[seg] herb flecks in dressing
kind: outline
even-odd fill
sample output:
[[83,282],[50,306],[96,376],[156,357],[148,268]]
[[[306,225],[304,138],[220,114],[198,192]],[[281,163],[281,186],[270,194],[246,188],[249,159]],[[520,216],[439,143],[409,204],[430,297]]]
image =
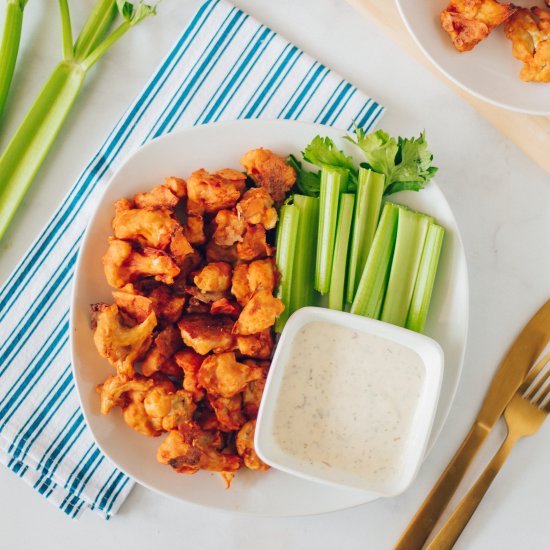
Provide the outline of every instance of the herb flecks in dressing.
[[384,338],[324,322],[313,322],[304,326],[295,337],[282,381],[275,415],[274,436],[281,448],[301,461],[323,469],[336,469],[375,482],[381,482],[398,475],[403,465],[403,457],[414,415],[424,381],[424,365],[419,355],[409,348]]

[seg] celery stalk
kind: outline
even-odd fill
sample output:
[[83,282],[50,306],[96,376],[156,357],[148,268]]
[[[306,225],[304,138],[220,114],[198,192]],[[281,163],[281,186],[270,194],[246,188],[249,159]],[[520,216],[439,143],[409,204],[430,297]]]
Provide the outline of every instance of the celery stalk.
[[348,303],[352,303],[356,292],[360,277],[365,265],[372,243],[379,219],[385,179],[384,175],[360,167],[356,196],[348,273],[346,296]]
[[294,204],[285,204],[280,209],[276,243],[276,262],[280,275],[280,279],[277,293],[277,297],[285,304],[285,309],[282,314],[278,317],[275,326],[275,331],[281,332],[290,314],[291,294],[293,286],[293,267],[295,256],[295,251],[299,224],[300,210]]
[[432,219],[425,215],[409,210],[404,207],[399,207],[398,223],[396,240],[389,279],[380,320],[399,326],[405,326],[412,297],[428,226]]
[[337,169],[327,167],[323,167],[321,171],[320,190],[319,224],[314,288],[322,294],[326,294],[329,290],[336,232],[339,199],[340,195],[345,189],[347,185],[347,173]]
[[330,309],[339,310],[343,310],[344,300],[344,290],[346,278],[346,272],[350,234],[354,208],[355,196],[354,194],[343,193],[340,198],[336,236],[328,302]]
[[317,238],[319,210],[319,198],[294,194],[293,199],[294,205],[299,211],[299,221],[295,249],[292,281],[293,283],[290,300],[289,314],[305,306],[313,305],[315,301],[315,292],[313,286],[315,271],[315,257]]
[[[73,37],[67,0],[60,0],[64,53],[66,58],[55,69],[0,158],[0,238],[3,236],[15,212],[52,145],[68,114],[82,86],[87,72],[121,36],[145,17],[154,13],[154,9],[140,2],[134,5],[118,0],[99,0],[73,49],[69,41]],[[109,36],[103,37],[117,7],[124,20]]]
[[416,279],[412,298],[405,326],[409,329],[419,332],[423,332],[427,317],[433,289],[445,231],[442,227],[434,223],[430,223],[428,228]]
[[27,0],[8,0],[6,10],[2,39],[0,46],[0,119],[5,107],[14,72],[19,49],[23,18],[23,11]]
[[392,203],[385,203],[375,235],[351,308],[352,313],[378,319],[380,314],[384,298],[390,270],[396,238],[399,207]]

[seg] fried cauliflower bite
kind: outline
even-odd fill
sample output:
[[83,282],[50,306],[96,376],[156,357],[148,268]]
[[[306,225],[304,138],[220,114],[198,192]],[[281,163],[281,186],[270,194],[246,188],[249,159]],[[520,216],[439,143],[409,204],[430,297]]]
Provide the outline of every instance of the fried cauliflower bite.
[[200,355],[206,355],[212,351],[219,353],[233,349],[235,344],[234,337],[232,333],[232,329],[234,322],[230,317],[224,316],[212,316],[208,314],[197,313],[193,314],[184,315],[178,324],[184,343]]
[[231,301],[224,297],[211,303],[210,315],[227,315],[235,319],[240,315],[241,309],[239,305],[235,302]]
[[204,396],[204,391],[198,381],[198,372],[205,357],[189,349],[185,349],[175,354],[174,359],[178,367],[182,369],[184,375],[183,382],[183,388],[191,394],[194,402],[199,402]]
[[233,274],[231,292],[241,306],[245,306],[251,297],[252,295],[248,281],[248,271],[249,267],[248,264],[242,264],[235,267]]
[[284,311],[285,307],[281,300],[275,297],[268,291],[262,289],[255,292],[251,299],[247,302],[236,323],[234,328],[234,332],[239,335],[251,335],[261,332],[270,327],[274,324],[277,317]]
[[237,335],[237,346],[240,353],[245,356],[260,359],[268,359],[272,353],[274,344],[270,328],[267,329],[256,334],[246,335]]
[[266,381],[266,372],[262,378],[251,382],[247,385],[242,394],[242,402],[243,406],[242,409],[245,415],[249,419],[257,419],[258,412]]
[[521,8],[508,20],[505,26],[505,35],[512,43],[513,56],[524,63],[520,73],[520,77],[523,81],[550,82],[550,12],[536,7],[530,10]]
[[180,199],[186,198],[187,194],[187,185],[185,180],[181,178],[173,176],[165,178],[164,186],[168,188],[172,193]]
[[242,398],[240,394],[237,394],[230,398],[222,397],[216,397],[208,396],[208,400],[215,413],[218,424],[220,430],[226,432],[240,429],[240,427],[248,420],[245,418],[241,409],[242,403]]
[[243,240],[243,236],[246,226],[246,224],[242,217],[234,210],[220,210],[216,215],[213,221],[214,223],[215,229],[212,235],[213,242],[220,246],[230,246]]
[[259,224],[263,225],[268,230],[274,228],[278,218],[276,210],[273,206],[274,202],[272,198],[264,188],[252,188],[246,191],[237,205],[237,210],[240,216],[246,223],[254,225]]
[[196,286],[203,292],[224,292],[230,288],[231,284],[231,278],[232,268],[230,264],[223,262],[212,262],[205,265],[195,276],[193,280]]
[[266,241],[266,229],[261,225],[248,225],[243,238],[243,241],[236,245],[237,255],[240,260],[246,261],[250,261],[261,258],[272,256],[272,250]]
[[163,184],[152,189],[151,191],[137,194],[132,199],[136,207],[140,209],[172,209],[176,207],[180,199],[167,187]]
[[238,454],[243,458],[245,466],[253,470],[259,470],[264,471],[269,469],[270,467],[261,460],[256,453],[254,446],[254,436],[256,424],[256,420],[254,419],[245,423],[239,431],[236,437],[236,445]]
[[148,296],[157,317],[159,325],[169,325],[177,322],[181,317],[185,303],[185,296],[174,294],[168,285],[159,285],[151,291]]
[[277,285],[278,281],[278,271],[274,260],[270,258],[270,259],[257,260],[250,263],[247,274],[248,285],[252,293],[260,289],[268,291],[272,293]]
[[132,399],[144,399],[145,395],[154,385],[154,381],[140,376],[133,378],[125,374],[117,374],[109,377],[101,384],[97,386],[96,390],[100,395],[100,410],[101,414],[106,415],[115,407],[125,407]]
[[151,247],[161,250],[165,250],[170,243],[173,232],[180,226],[178,222],[171,217],[172,211],[165,209],[160,210],[140,209],[123,209],[119,206],[116,211],[112,224],[115,236],[118,239],[135,241],[143,247]]
[[511,3],[501,4],[495,0],[452,0],[440,15],[441,26],[449,35],[456,49],[461,52],[472,50],[476,45],[487,37],[493,29],[508,19],[518,9]]
[[160,446],[157,453],[158,462],[169,465],[180,473],[194,473],[201,469],[212,471],[234,472],[242,466],[242,460],[238,456],[220,452],[222,441],[219,432],[211,431],[203,431],[195,422],[187,422],[177,430],[172,430]]
[[263,376],[263,372],[261,368],[253,367],[237,362],[234,352],[227,352],[218,354],[211,355],[205,358],[198,372],[198,380],[201,386],[212,396],[219,396],[228,398],[232,397],[243,390],[250,381],[259,379]]
[[259,148],[247,152],[240,160],[247,174],[254,182],[256,186],[264,188],[275,201],[280,201],[284,200],[286,194],[295,184],[297,177],[295,170],[290,166],[285,163],[284,159],[267,149]]
[[186,222],[183,228],[185,236],[191,245],[203,245],[206,241],[206,237],[204,229],[204,218],[199,215],[188,215]]
[[147,414],[144,407],[143,402],[147,394],[155,385],[155,381],[137,375],[134,379],[124,374],[110,377],[101,385],[96,388],[101,397],[101,410],[102,414],[107,414],[115,406],[121,407],[123,411],[123,418],[128,426],[142,434],[151,437],[156,437],[161,434],[162,428],[160,422],[150,418]]
[[[115,304],[119,307],[119,312],[123,317],[123,319],[129,326],[134,323],[140,323],[144,322],[154,308],[152,300],[147,297],[136,294],[134,289],[130,290],[131,285],[128,285],[119,291],[113,291],[112,293]],[[127,316],[131,317],[129,320]]]
[[187,238],[182,227],[178,225],[172,233],[169,248],[170,253],[178,266],[185,264],[186,258],[194,253],[194,250]]
[[245,187],[246,177],[241,173],[235,170],[227,169],[220,170],[213,173],[209,173],[203,168],[192,173],[187,181],[188,201],[188,212],[194,214],[204,212],[212,214],[220,210],[234,207]]
[[155,337],[154,342],[148,351],[143,360],[141,368],[142,372],[145,376],[150,376],[156,372],[164,370],[163,367],[172,357],[175,353],[183,347],[180,331],[174,325],[170,325],[165,328]]
[[151,389],[147,394],[144,400],[144,405],[145,411],[150,418],[159,420],[163,430],[168,431],[175,429],[181,424],[191,420],[196,408],[192,398],[192,394],[183,389],[175,392],[171,392],[165,387],[160,385]]
[[100,355],[105,358],[116,368],[119,374],[134,375],[134,363],[143,357],[149,348],[153,340],[152,333],[157,324],[156,315],[152,310],[144,321],[132,327],[124,326],[117,305],[96,304],[93,308],[95,312],[95,319],[96,327],[94,333],[94,342]]
[[172,284],[176,276],[180,273],[180,269],[169,255],[153,248],[146,248],[141,251],[135,250],[129,242],[110,237],[108,249],[102,259],[107,282],[115,288],[121,288],[126,285],[147,277],[152,277],[161,282]]

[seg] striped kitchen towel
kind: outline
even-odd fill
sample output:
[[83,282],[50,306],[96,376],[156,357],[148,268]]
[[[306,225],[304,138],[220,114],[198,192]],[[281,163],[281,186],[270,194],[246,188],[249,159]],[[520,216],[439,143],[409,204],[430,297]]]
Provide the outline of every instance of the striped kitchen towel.
[[0,460],[73,519],[89,507],[107,518],[115,513],[131,489],[132,481],[116,468],[96,447],[80,411],[71,373],[68,324],[72,276],[81,238],[99,196],[113,173],[124,159],[143,143],[176,129],[220,120],[241,118],[296,119],[349,128],[352,120],[365,129],[372,127],[382,114],[384,108],[322,65],[309,57],[266,27],[223,0],[209,0],[202,5],[146,87],[113,130],[0,292]]

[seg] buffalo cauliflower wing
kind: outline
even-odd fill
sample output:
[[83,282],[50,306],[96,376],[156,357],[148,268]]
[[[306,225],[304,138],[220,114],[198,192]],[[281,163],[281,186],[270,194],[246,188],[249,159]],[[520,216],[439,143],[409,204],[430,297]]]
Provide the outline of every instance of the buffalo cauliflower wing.
[[176,363],[182,370],[184,374],[183,383],[183,388],[191,394],[195,402],[199,402],[204,396],[204,391],[198,380],[198,372],[205,357],[189,349],[185,349],[175,354],[174,359]]
[[205,265],[195,276],[193,280],[196,286],[203,292],[223,292],[229,289],[231,285],[231,278],[232,268],[228,263],[222,262],[213,262]]
[[235,210],[220,210],[216,215],[213,221],[214,223],[215,229],[212,235],[212,239],[217,245],[227,247],[243,240],[243,235],[246,227],[246,223],[238,214]]
[[284,159],[267,149],[259,148],[247,152],[243,156],[240,161],[247,174],[254,182],[256,186],[264,188],[275,201],[281,201],[285,199],[286,194],[295,184],[297,177],[295,170],[290,166],[285,163]]
[[234,352],[225,352],[227,353],[216,354],[208,356],[202,363],[198,373],[198,380],[201,386],[211,395],[225,397],[232,397],[242,391],[250,381],[259,379],[263,376],[263,372],[261,368],[253,367],[237,362]]
[[272,353],[274,344],[270,329],[268,328],[258,333],[249,335],[237,335],[237,346],[240,353],[245,356],[260,359],[266,359],[270,358]]
[[157,324],[155,312],[151,310],[148,316],[143,322],[131,327],[126,326],[123,322],[117,305],[96,304],[95,308],[95,321],[94,342],[100,355],[105,358],[116,368],[119,374],[134,375],[134,363],[143,357],[151,345],[153,338],[152,333]]
[[159,421],[163,430],[168,431],[178,428],[180,424],[191,420],[196,408],[192,398],[192,394],[183,389],[173,392],[169,391],[165,386],[159,385],[150,390],[147,394],[144,400],[144,409],[148,416]]
[[194,473],[201,469],[210,471],[231,472],[238,470],[242,464],[242,460],[237,456],[221,452],[223,442],[218,431],[203,431],[195,422],[188,422],[177,430],[172,430],[160,446],[157,453],[157,459],[160,463],[169,465],[178,472],[190,474]]
[[461,52],[472,50],[476,45],[487,37],[493,29],[508,19],[517,9],[512,3],[500,3],[495,0],[452,0],[440,15],[441,26],[449,35],[456,49]]
[[214,411],[217,421],[218,429],[225,432],[241,429],[240,428],[247,420],[243,414],[242,407],[242,398],[241,394],[237,394],[231,397],[216,397],[208,396],[208,400]]
[[511,40],[513,54],[515,58],[523,62],[523,66],[520,72],[520,77],[523,81],[550,82],[550,12],[534,6],[531,10],[521,8],[508,20],[505,26],[506,37]]
[[152,277],[156,280],[168,284],[172,284],[176,276],[180,273],[180,269],[169,255],[153,248],[146,248],[141,251],[135,250],[130,243],[114,238],[109,238],[109,247],[102,260],[107,281],[112,287],[121,288],[129,283],[133,283],[145,278]]
[[232,329],[234,322],[230,317],[224,316],[214,316],[204,313],[197,313],[193,314],[184,315],[178,324],[184,343],[200,355],[206,355],[212,351],[219,353],[230,350],[234,348],[234,337],[232,334]]
[[172,209],[176,207],[181,199],[186,196],[186,185],[184,179],[173,177],[167,177],[164,184],[156,187],[149,192],[139,193],[133,196],[134,205],[138,208],[160,209],[167,208]]
[[256,420],[250,420],[244,424],[237,434],[236,439],[236,446],[238,454],[243,458],[245,466],[253,470],[268,470],[270,467],[261,460],[256,453],[254,446],[254,437],[256,424]]
[[188,212],[193,214],[210,213],[215,213],[220,210],[229,208],[233,208],[244,190],[246,179],[243,174],[235,170],[229,169],[224,169],[213,173],[209,173],[205,170],[201,169],[192,173],[187,181],[188,203]]
[[206,241],[206,237],[204,229],[204,218],[199,215],[188,215],[184,227],[183,226],[184,233],[188,241],[192,245],[203,245]]
[[238,243],[236,246],[237,255],[240,260],[249,262],[261,258],[272,256],[273,251],[266,241],[266,229],[261,225],[248,225],[243,237],[243,241]]
[[252,335],[263,331],[273,326],[277,317],[284,311],[285,307],[281,300],[273,296],[271,292],[262,289],[255,292],[251,299],[247,303],[243,309],[234,327],[234,332],[239,335]]
[[246,191],[237,205],[237,210],[240,216],[246,223],[254,225],[259,224],[263,225],[268,230],[274,228],[278,218],[276,210],[273,206],[274,202],[272,198],[264,188],[252,188]]
[[165,371],[165,367],[174,354],[183,347],[180,331],[174,325],[170,325],[165,328],[155,337],[154,342],[148,351],[143,360],[141,368],[142,372],[145,376],[150,376],[156,372],[161,371]]

